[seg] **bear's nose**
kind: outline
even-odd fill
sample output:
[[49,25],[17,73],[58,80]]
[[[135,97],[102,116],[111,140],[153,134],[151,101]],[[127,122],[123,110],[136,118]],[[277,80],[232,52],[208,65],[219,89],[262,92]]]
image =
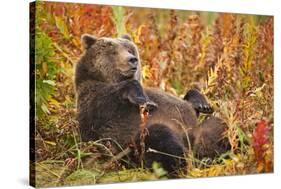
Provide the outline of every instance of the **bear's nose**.
[[135,65],[133,64],[137,64],[138,60],[136,57],[130,57],[128,60],[129,63]]

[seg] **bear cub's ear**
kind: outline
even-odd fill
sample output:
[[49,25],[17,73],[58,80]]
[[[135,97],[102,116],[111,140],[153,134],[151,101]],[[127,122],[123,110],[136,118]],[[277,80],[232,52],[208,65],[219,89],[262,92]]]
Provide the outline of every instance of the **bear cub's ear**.
[[89,34],[83,34],[81,37],[81,42],[83,47],[86,49],[90,48],[97,40],[97,38]]
[[130,41],[132,41],[131,37],[129,37],[131,36],[127,34],[123,34],[121,37],[121,38],[126,39]]

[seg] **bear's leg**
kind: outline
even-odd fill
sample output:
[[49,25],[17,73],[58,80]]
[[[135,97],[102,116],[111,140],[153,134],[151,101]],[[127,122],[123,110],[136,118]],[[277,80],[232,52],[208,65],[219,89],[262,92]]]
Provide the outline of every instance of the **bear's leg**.
[[[182,142],[171,129],[164,125],[160,124],[156,124],[148,126],[148,134],[144,139],[145,144],[144,163],[146,167],[152,167],[153,162],[157,162],[168,172],[168,176],[175,177],[177,172],[181,167],[185,166],[185,162],[184,155],[185,151]],[[136,144],[138,145],[140,142],[140,135],[137,135]]]
[[200,112],[209,114],[213,113],[213,109],[212,108],[207,101],[203,94],[201,94],[199,90],[195,89],[192,89],[188,91],[184,97],[184,101],[185,100],[191,103],[196,112],[197,116],[198,116]]
[[227,125],[219,118],[213,116],[209,116],[201,123],[199,127],[193,129],[193,138],[194,138],[192,146],[197,158],[201,159],[204,158],[210,158],[212,159],[230,150],[231,146],[226,134],[227,129]]
[[143,89],[139,82],[136,80],[129,80],[121,82],[118,85],[119,89],[120,87],[121,96],[123,100],[127,100],[132,104],[144,107],[147,111],[152,111],[156,109],[157,109],[157,104],[150,100]]

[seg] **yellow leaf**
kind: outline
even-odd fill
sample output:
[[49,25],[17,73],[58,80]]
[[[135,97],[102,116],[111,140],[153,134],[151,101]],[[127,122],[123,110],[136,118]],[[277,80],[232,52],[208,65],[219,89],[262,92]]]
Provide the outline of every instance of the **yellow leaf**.
[[44,142],[50,145],[55,146],[56,146],[56,143],[51,141],[46,141]]
[[60,103],[56,100],[52,98],[49,100],[49,103],[58,107],[59,107]]
[[42,65],[43,75],[47,74],[48,72],[48,66],[46,62],[43,62]]

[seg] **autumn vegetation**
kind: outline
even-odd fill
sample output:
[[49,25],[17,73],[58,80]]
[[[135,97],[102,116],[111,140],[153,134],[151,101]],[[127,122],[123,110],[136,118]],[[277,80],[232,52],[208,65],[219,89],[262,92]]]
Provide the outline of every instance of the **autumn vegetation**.
[[[190,87],[198,87],[206,95],[215,111],[215,115],[223,119],[229,127],[227,134],[231,144],[231,150],[214,160],[205,159],[200,161],[193,157],[192,153],[186,154],[187,166],[180,173],[180,178],[192,178],[214,176],[238,175],[273,172],[273,36],[273,17],[252,15],[202,12],[142,8],[47,2],[36,2],[35,48],[35,98],[36,110],[35,123],[35,153],[36,161],[31,164],[32,168],[36,170],[35,180],[37,186],[55,186],[89,184],[147,180],[166,179],[166,172],[159,164],[155,163],[152,171],[137,167],[128,169],[124,167],[121,160],[111,161],[114,157],[110,149],[110,144],[104,145],[101,141],[81,142],[76,117],[74,86],[73,84],[74,66],[82,52],[80,38],[82,34],[87,33],[97,36],[117,37],[125,33],[129,33],[139,48],[142,65],[142,85],[147,86],[152,86],[160,88],[177,96],[183,96]],[[203,115],[198,119],[204,119]]]

